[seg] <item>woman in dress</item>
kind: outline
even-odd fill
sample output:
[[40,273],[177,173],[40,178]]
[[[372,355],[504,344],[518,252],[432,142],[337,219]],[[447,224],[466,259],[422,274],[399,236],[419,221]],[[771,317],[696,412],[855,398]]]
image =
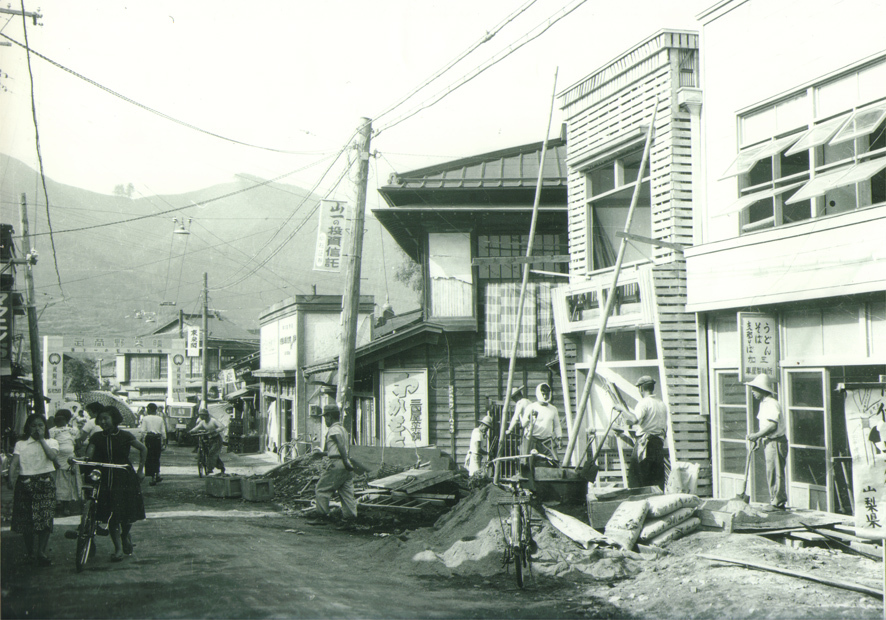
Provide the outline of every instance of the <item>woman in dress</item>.
[[215,467],[219,468],[221,474],[225,474],[225,466],[220,457],[223,442],[221,434],[225,427],[217,420],[211,417],[209,413],[206,409],[201,409],[198,414],[199,418],[197,423],[189,432],[205,431],[209,433],[207,439],[208,443],[207,450],[207,473],[210,475]]
[[55,472],[55,460],[58,454],[58,442],[47,437],[45,420],[40,414],[32,414],[26,420],[23,428],[24,438],[15,444],[13,457],[10,467],[8,483],[14,491],[11,531],[23,534],[29,561],[36,556],[37,565],[46,566],[52,564],[47,554],[50,535],[53,529],[56,493]]
[[49,430],[49,436],[58,442],[59,450],[56,460],[56,498],[58,511],[62,516],[78,514],[79,494],[77,477],[79,473],[78,466],[70,463],[69,459],[74,456],[76,442],[80,434],[80,430],[71,426],[72,413],[66,409],[59,409],[56,413],[54,418],[55,426]]
[[[133,547],[130,532],[133,523],[146,518],[140,484],[144,476],[144,466],[148,449],[129,432],[118,429],[124,418],[116,408],[107,406],[95,418],[102,431],[90,437],[86,453],[87,459],[91,461],[127,465],[128,470],[112,469],[102,469],[100,501],[97,506],[97,518],[101,523],[106,521],[115,550],[111,561],[121,561],[124,555],[132,555]],[[139,452],[139,462],[137,470],[133,470],[130,460],[130,452],[133,447]]]

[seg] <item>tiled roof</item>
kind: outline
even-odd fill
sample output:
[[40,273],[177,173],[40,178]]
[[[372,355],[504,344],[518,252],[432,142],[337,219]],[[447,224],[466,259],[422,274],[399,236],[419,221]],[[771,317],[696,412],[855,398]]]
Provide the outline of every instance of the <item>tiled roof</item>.
[[[398,188],[405,189],[479,189],[536,187],[542,143],[534,143],[452,161],[439,165],[402,173],[394,173],[390,176],[388,184],[381,190]],[[548,141],[548,149],[545,157],[544,186],[567,186],[566,144],[562,139]]]

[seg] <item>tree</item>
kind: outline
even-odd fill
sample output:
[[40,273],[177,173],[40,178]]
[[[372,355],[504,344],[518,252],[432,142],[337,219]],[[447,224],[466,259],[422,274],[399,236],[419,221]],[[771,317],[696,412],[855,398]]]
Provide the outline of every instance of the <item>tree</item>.
[[407,286],[416,292],[421,293],[423,287],[422,274],[420,265],[404,253],[401,253],[400,262],[394,269],[394,276],[395,280]]
[[99,390],[101,387],[97,374],[97,362],[93,359],[87,359],[83,360],[65,356],[63,364],[63,370],[66,384],[65,391],[76,394],[79,401],[83,402],[86,392]]

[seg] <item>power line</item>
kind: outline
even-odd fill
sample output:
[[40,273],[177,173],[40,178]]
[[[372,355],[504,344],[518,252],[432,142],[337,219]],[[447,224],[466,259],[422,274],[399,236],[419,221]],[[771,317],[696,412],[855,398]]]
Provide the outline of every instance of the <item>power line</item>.
[[[28,51],[52,65],[125,102],[171,122],[206,135],[235,144],[276,153],[296,155],[313,155],[318,153],[309,151],[297,151],[273,148],[245,142],[231,138],[203,129],[185,121],[181,120],[139,102],[113,90],[61,64],[33,50]],[[0,36],[21,47],[28,49],[26,46],[0,31]],[[311,134],[306,130],[300,130],[306,134]]]

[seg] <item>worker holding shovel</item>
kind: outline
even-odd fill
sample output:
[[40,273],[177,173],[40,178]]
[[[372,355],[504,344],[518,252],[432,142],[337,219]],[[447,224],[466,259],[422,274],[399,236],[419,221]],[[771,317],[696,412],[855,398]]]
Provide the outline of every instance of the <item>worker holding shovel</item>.
[[747,435],[746,439],[754,444],[754,450],[759,443],[763,445],[770,498],[770,504],[762,509],[767,512],[786,510],[787,492],[786,494],[785,471],[788,452],[788,443],[785,433],[786,429],[785,418],[778,402],[769,376],[765,374],[759,374],[752,381],[744,384],[751,388],[754,400],[760,401],[757,417],[759,424],[759,431]]

